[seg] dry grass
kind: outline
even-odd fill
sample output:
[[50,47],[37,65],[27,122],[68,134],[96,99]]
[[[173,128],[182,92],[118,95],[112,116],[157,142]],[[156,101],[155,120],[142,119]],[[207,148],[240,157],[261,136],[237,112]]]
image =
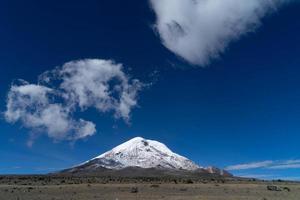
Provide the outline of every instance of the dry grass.
[[[201,183],[193,184],[175,184],[171,183],[157,184],[145,184],[141,183],[137,184],[130,183],[122,184],[113,183],[105,184],[94,183],[90,184],[75,184],[45,185],[13,185],[0,184],[0,199],[7,200],[133,200],[137,199],[146,200],[155,200],[159,199],[172,200],[250,200],[300,200],[300,185],[295,183],[277,183],[277,185],[283,188],[288,187],[291,191],[269,191],[267,187],[270,183],[263,182],[245,183],[241,182],[233,183],[209,183],[205,184]],[[133,188],[137,188],[137,192],[133,192]]]

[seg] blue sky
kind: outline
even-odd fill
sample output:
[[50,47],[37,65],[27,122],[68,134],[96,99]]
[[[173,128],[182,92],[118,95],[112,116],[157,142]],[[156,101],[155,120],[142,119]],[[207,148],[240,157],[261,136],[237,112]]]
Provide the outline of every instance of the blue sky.
[[[203,166],[212,165],[232,169],[233,173],[243,176],[253,176],[271,179],[276,178],[299,179],[300,166],[294,165],[300,163],[299,131],[300,109],[300,60],[299,56],[300,12],[300,4],[294,3],[282,6],[277,11],[262,18],[261,25],[254,31],[240,36],[223,50],[219,58],[209,58],[209,63],[202,67],[203,59],[194,60],[174,53],[173,46],[164,46],[159,37],[160,32],[155,32],[153,26],[156,22],[156,13],[150,9],[149,1],[99,1],[93,0],[83,1],[29,1],[23,2],[12,0],[0,2],[0,81],[0,107],[3,114],[6,110],[7,96],[13,80],[23,79],[35,85],[39,75],[71,61],[89,58],[111,60],[123,64],[124,74],[128,75],[128,79],[135,78],[146,84],[136,97],[138,105],[131,109],[129,124],[121,118],[114,117],[114,111],[100,112],[92,106],[85,110],[77,109],[73,117],[82,118],[95,124],[97,132],[91,136],[74,141],[53,139],[43,131],[39,132],[27,127],[19,120],[13,124],[9,123],[2,114],[0,122],[0,173],[43,173],[69,167],[96,156],[109,149],[135,136],[139,136],[160,141],[169,146],[173,151],[186,156]],[[33,145],[28,147],[28,142],[34,134]],[[242,169],[238,168],[240,164],[248,164]],[[275,166],[289,165],[284,167]]]

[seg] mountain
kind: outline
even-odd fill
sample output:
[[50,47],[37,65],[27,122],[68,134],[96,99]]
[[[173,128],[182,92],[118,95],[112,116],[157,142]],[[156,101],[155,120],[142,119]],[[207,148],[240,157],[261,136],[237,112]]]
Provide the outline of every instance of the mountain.
[[229,177],[233,175],[232,174],[225,170],[221,169],[211,166],[208,167],[204,169],[206,170],[206,171],[211,174],[217,174],[223,176]]
[[206,168],[200,166],[195,163],[187,158],[177,154],[173,152],[165,145],[157,141],[152,140],[148,140],[141,137],[136,137],[94,158],[74,167],[69,169],[63,170],[64,173],[83,173],[101,171],[125,171],[129,169],[137,171],[144,171],[141,169],[148,169],[147,171],[151,171],[149,169],[155,169],[157,173],[163,171],[173,171],[198,172],[210,174],[215,174],[225,176],[230,175],[229,173],[214,167],[210,167]]

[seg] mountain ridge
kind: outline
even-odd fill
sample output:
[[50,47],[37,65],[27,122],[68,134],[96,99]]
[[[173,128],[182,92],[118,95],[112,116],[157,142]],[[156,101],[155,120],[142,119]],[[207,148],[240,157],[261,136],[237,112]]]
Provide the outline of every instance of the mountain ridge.
[[199,165],[185,157],[173,152],[164,144],[154,140],[150,140],[140,137],[136,137],[123,143],[104,153],[85,162],[71,168],[61,171],[64,173],[84,173],[103,172],[107,173],[110,171],[126,171],[126,169],[139,169],[139,171],[151,171],[151,168],[160,173],[163,172],[163,174],[172,172],[173,173],[177,172],[192,173],[201,173],[214,174],[222,176],[231,176],[230,172],[214,167],[209,167],[205,168]]

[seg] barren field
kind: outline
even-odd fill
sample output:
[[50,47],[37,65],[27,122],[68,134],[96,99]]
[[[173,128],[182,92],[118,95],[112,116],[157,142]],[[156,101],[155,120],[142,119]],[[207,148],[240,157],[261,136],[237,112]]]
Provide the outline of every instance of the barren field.
[[295,183],[284,183],[276,182],[276,186],[282,189],[281,191],[272,191],[267,189],[267,185],[275,185],[269,182],[247,183],[249,182],[240,183],[202,183],[184,184],[164,183],[160,184],[146,183],[108,183],[106,184],[100,183],[60,184],[51,184],[47,185],[35,184],[33,183],[28,185],[9,184],[1,183],[0,188],[0,199],[3,200],[133,200],[137,199],[146,200],[155,200],[159,199],[172,200],[244,200],[300,200],[300,185]]

